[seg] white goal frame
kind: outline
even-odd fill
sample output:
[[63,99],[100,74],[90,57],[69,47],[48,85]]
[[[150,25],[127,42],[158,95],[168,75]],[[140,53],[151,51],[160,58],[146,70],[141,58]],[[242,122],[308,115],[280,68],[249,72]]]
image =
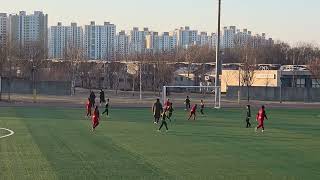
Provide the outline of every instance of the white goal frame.
[[[191,88],[208,89],[206,88],[214,89],[215,95],[216,93],[214,100],[214,108],[216,109],[220,109],[221,107],[221,87],[219,86],[163,86],[162,97],[162,101],[165,105],[165,103],[167,99],[167,88]],[[218,94],[218,95],[216,94],[217,92]]]

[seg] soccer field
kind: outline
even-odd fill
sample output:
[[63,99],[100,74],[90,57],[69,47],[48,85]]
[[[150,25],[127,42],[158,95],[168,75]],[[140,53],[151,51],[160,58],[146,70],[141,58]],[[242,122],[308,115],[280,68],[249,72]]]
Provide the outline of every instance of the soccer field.
[[[103,118],[95,134],[90,131],[91,122],[84,118],[84,109],[52,108],[0,108],[0,128],[6,128],[15,131],[14,135],[0,139],[0,180],[21,179],[28,179],[32,180],[41,179],[121,179],[125,180],[134,179],[154,180],[159,179],[188,179],[192,180],[203,179],[240,179],[265,180],[296,179],[315,180],[320,179],[320,110],[274,109],[266,109],[270,120],[265,122],[266,133],[255,133],[253,128],[246,130],[244,120],[245,110],[235,109],[208,110],[205,117],[199,116],[198,121],[186,121],[186,113],[182,110],[177,109],[174,115],[174,122],[169,123],[169,132],[156,132],[157,126],[152,123],[152,117],[150,108],[132,109],[112,109],[110,119]],[[2,129],[0,133],[0,137],[10,133]]]

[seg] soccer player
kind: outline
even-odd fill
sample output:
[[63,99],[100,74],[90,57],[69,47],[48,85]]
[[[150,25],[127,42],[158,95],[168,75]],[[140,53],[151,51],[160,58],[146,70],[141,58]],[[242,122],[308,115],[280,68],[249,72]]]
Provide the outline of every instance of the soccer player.
[[192,102],[190,100],[188,95],[185,101],[185,105],[186,109],[184,110],[188,111],[190,109],[191,105],[190,103]]
[[250,105],[247,105],[246,108],[247,112],[246,113],[246,124],[247,122],[246,128],[250,128],[251,126],[250,120],[251,116],[251,109]]
[[170,105],[168,109],[169,115],[168,113],[168,118],[170,121],[171,123],[171,118],[173,114],[174,109],[173,108],[173,103],[170,103]]
[[99,111],[98,106],[95,106],[95,108],[92,118],[92,131],[95,131],[96,127],[99,125],[100,115]]
[[155,103],[153,105],[152,110],[154,117],[154,124],[158,124],[162,113],[163,113],[163,108],[162,104],[161,104],[159,99],[157,99]]
[[96,106],[95,105],[95,99],[96,97],[94,92],[92,91],[91,90],[90,96],[89,96],[92,107]]
[[105,109],[103,113],[101,114],[105,114],[105,112],[108,117],[109,115],[109,99],[107,99],[107,101],[105,105]]
[[86,112],[87,112],[86,116],[88,117],[92,115],[92,108],[91,110],[92,107],[91,102],[89,97],[86,103]]
[[162,113],[161,117],[162,115],[162,121],[161,125],[158,130],[159,133],[163,126],[167,127],[166,128],[166,132],[168,132],[168,128],[166,120],[166,118],[168,118],[166,114],[166,110]]
[[100,104],[105,103],[106,103],[105,97],[105,93],[101,88],[100,93]]
[[201,104],[200,109],[201,114],[204,115],[204,111],[205,105],[203,100],[201,100]]
[[189,119],[188,117],[188,122],[190,120],[193,115],[193,120],[195,121],[196,120],[196,116],[197,104],[195,104],[191,109]]
[[165,101],[165,108],[163,109],[168,110],[171,104],[170,99],[167,99],[166,103]]
[[265,128],[264,130],[264,120],[267,119],[268,121],[268,118],[265,111],[265,106],[262,106],[258,113],[256,118],[259,124],[255,129],[256,133],[258,129],[262,128],[262,132],[264,132]]

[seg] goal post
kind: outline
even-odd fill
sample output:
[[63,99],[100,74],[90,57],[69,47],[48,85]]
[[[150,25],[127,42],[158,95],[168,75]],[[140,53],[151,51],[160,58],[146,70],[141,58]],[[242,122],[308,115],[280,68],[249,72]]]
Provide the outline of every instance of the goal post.
[[[188,90],[192,89],[194,94],[205,94],[213,103],[213,107],[216,109],[220,109],[221,107],[221,87],[219,86],[163,86],[162,95],[162,101],[164,105],[167,99],[168,88],[169,89],[184,89]],[[217,96],[214,95],[218,92]],[[190,95],[191,97],[189,98],[194,98]],[[169,91],[170,93],[173,91]]]

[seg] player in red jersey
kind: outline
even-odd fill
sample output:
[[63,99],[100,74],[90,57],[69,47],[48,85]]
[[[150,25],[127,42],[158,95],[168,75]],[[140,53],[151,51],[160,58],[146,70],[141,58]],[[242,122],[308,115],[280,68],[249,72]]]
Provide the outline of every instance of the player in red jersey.
[[195,104],[191,109],[189,118],[187,119],[190,120],[193,115],[193,120],[196,120],[196,116],[197,104]]
[[169,110],[169,108],[171,104],[170,99],[166,99],[168,100],[165,102],[164,112],[165,111]]
[[265,128],[264,130],[264,120],[267,119],[268,121],[268,118],[265,111],[265,106],[262,106],[257,115],[256,120],[257,120],[259,124],[255,129],[256,133],[258,129],[262,128],[262,132],[264,132]]
[[89,97],[86,103],[86,112],[87,112],[86,116],[88,117],[92,115],[92,105],[90,99]]
[[92,117],[92,131],[95,131],[95,129],[99,124],[100,117],[100,113],[98,107],[99,106],[96,106]]

